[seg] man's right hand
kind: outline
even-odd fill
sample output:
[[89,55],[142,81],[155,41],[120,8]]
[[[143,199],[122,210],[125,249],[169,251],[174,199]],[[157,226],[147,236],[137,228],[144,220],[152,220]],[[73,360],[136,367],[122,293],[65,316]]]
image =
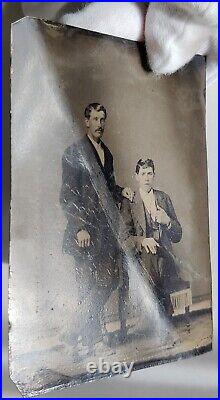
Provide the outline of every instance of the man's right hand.
[[80,248],[81,247],[89,247],[90,245],[90,235],[86,230],[82,230],[77,233],[77,242]]
[[144,238],[142,242],[142,247],[144,247],[148,254],[150,251],[152,254],[156,254],[157,250],[157,247],[159,247],[159,245],[155,240],[154,238]]

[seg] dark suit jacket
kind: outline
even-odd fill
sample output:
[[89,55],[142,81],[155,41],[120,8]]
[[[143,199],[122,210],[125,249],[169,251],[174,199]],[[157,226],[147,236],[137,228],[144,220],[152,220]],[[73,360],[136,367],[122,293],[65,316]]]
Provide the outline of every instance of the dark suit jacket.
[[[86,135],[85,137],[67,148],[64,153],[62,160],[62,186],[60,196],[60,201],[67,218],[67,225],[64,236],[63,243],[63,251],[68,254],[72,255],[80,260],[84,257],[97,262],[98,258],[105,259],[114,259],[117,247],[115,236],[110,227],[106,213],[110,209],[117,208],[115,203],[120,202],[122,189],[115,182],[112,154],[105,144],[102,142],[105,158],[104,168],[94,147]],[[92,244],[87,248],[80,248],[77,243],[76,238],[77,232],[83,229],[87,230],[91,234]],[[106,200],[108,210],[104,210],[102,199]]]
[[[152,232],[151,227],[146,217],[146,216],[143,202],[138,192],[135,196],[133,203],[131,203],[124,198],[121,209],[122,216],[124,221],[126,233],[124,233],[125,237],[127,233],[127,238],[131,246],[136,247],[137,251],[141,248],[141,243],[144,237],[152,237]],[[180,241],[182,237],[182,229],[175,212],[172,202],[170,198],[167,194],[163,192],[158,190],[154,190],[155,197],[156,203],[159,207],[163,208],[171,220],[171,226],[169,230],[165,225],[161,225],[161,232],[160,243],[163,247],[169,251],[171,251],[172,247],[172,243],[176,243]]]

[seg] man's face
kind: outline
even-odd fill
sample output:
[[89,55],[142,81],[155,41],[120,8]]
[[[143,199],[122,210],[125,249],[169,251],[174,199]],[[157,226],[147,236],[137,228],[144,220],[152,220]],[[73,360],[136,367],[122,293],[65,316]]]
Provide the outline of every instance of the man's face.
[[140,188],[144,190],[149,192],[153,186],[154,178],[154,173],[152,167],[147,167],[141,166],[139,170],[138,174],[136,174],[136,178],[138,182]]
[[85,122],[88,129],[88,132],[94,140],[99,141],[102,137],[104,132],[105,122],[105,115],[103,111],[92,109],[88,120],[86,117]]

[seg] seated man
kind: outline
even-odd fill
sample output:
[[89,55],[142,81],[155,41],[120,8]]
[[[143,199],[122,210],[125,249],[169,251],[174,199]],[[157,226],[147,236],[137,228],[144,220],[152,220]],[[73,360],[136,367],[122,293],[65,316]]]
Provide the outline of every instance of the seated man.
[[176,243],[180,241],[182,237],[182,229],[177,217],[170,197],[165,193],[153,188],[155,169],[154,163],[151,159],[141,160],[136,164],[136,178],[139,188],[132,203],[126,200],[123,201],[121,211],[125,226],[127,244],[133,248],[141,259],[145,276],[153,285],[154,290],[160,302],[170,316],[172,315],[173,309],[170,297],[170,293],[174,292],[177,287],[179,288],[182,280],[178,277],[178,268],[176,259],[172,252],[172,243]]

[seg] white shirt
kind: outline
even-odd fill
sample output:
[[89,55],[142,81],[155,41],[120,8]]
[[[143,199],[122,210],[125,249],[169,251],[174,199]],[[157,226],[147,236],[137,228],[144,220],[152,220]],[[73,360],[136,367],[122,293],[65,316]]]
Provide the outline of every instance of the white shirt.
[[152,218],[154,222],[155,221],[157,212],[157,209],[155,196],[152,188],[149,192],[145,192],[144,190],[140,189],[139,188],[140,195],[146,209]]
[[97,152],[101,162],[104,167],[105,158],[104,155],[104,151],[101,145],[101,142],[98,143],[88,135],[87,135],[89,139],[95,148],[95,149]]

